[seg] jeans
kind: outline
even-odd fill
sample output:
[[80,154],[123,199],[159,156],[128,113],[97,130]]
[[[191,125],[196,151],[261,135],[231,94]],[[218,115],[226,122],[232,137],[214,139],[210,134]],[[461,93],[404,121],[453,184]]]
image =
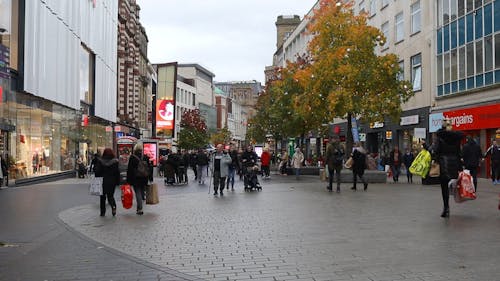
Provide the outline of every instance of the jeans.
[[207,176],[208,170],[208,165],[202,165],[204,166],[198,165],[198,181],[202,183],[206,182],[205,181],[205,177]]
[[340,189],[340,185],[341,171],[342,167],[340,166],[335,167],[331,167],[333,169],[330,169],[330,166],[329,164],[328,168],[329,178],[329,184],[328,189],[331,190],[332,188],[334,173],[335,175],[337,184],[337,188],[338,190]]
[[391,166],[392,173],[394,182],[398,182],[399,177],[401,169],[401,166]]
[[235,172],[235,168],[230,167],[228,171],[227,184],[227,188],[229,188],[229,184],[231,183],[231,187],[234,188],[234,182]]
[[143,206],[143,196],[145,193],[145,185],[135,185],[133,186],[136,199],[137,207],[137,211],[142,210]]
[[295,168],[295,173],[297,180],[299,178],[300,174],[300,168]]

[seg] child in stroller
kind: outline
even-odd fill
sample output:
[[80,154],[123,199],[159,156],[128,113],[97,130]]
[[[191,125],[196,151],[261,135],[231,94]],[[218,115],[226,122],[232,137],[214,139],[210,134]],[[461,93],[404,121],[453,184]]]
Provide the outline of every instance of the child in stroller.
[[258,180],[259,169],[260,168],[256,165],[252,166],[249,166],[244,169],[244,190],[246,191],[250,191],[254,189],[258,190],[262,190],[262,188]]

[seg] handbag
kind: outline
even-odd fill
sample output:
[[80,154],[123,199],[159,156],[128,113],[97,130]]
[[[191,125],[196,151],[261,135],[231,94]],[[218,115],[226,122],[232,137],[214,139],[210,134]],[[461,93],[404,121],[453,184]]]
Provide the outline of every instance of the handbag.
[[469,170],[464,170],[459,173],[459,175],[457,181],[457,190],[455,194],[455,200],[458,204],[459,203],[469,200],[474,200],[477,198],[473,182],[472,177]]
[[439,163],[432,161],[429,172],[429,176],[432,177],[439,177],[440,175],[440,167]]
[[94,195],[97,196],[103,195],[103,177],[99,177],[91,176],[89,186],[89,191],[90,195]]
[[146,204],[154,205],[159,203],[159,199],[158,190],[157,184],[154,183],[147,186],[146,187]]
[[349,157],[349,158],[344,165],[345,168],[350,169],[351,169],[354,161],[352,157]]

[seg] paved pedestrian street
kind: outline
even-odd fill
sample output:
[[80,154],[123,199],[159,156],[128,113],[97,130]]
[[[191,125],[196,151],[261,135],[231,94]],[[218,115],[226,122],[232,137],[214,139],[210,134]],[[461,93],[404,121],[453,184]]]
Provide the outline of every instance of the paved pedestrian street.
[[188,186],[168,187],[159,184],[161,195],[159,205],[146,205],[144,216],[135,215],[135,206],[128,210],[119,207],[117,217],[99,217],[99,203],[71,208],[60,213],[59,218],[76,231],[105,246],[147,262],[205,280],[303,280],[410,281],[451,280],[500,280],[500,212],[498,208],[498,187],[485,180],[480,181],[478,200],[459,204],[451,202],[451,217],[445,220],[439,216],[442,210],[440,186],[423,186],[419,184],[371,184],[366,192],[349,190],[350,185],[344,183],[340,194],[326,192],[326,184],[315,177],[303,177],[297,182],[294,177],[275,177],[269,181],[263,181],[263,192],[244,192],[239,181],[234,192],[229,191],[218,197],[208,193],[207,187],[193,183]]

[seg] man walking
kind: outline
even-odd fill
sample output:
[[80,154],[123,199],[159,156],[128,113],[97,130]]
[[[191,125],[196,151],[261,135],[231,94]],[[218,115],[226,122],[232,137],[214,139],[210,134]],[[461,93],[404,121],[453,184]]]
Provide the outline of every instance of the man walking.
[[336,179],[337,185],[336,192],[340,194],[340,186],[341,172],[343,164],[343,158],[345,153],[343,148],[339,142],[338,136],[334,136],[331,140],[327,147],[326,154],[326,162],[328,166],[329,184],[327,188],[331,193],[332,189],[332,186],[334,174],[336,174]]
[[216,148],[216,152],[212,155],[211,168],[212,173],[213,177],[214,189],[214,196],[218,195],[218,190],[220,191],[220,195],[223,196],[223,190],[225,186],[226,180],[227,174],[228,176],[229,165],[232,161],[228,153],[224,152],[222,144],[218,144]]
[[500,147],[496,144],[499,142],[495,139],[492,144],[488,149],[485,154],[484,157],[485,159],[489,154],[491,162],[491,167],[492,179],[494,184],[500,184]]
[[462,150],[462,160],[465,168],[469,170],[473,180],[475,190],[477,191],[477,174],[481,159],[482,159],[482,154],[480,146],[475,142],[472,136],[466,136],[467,141]]

